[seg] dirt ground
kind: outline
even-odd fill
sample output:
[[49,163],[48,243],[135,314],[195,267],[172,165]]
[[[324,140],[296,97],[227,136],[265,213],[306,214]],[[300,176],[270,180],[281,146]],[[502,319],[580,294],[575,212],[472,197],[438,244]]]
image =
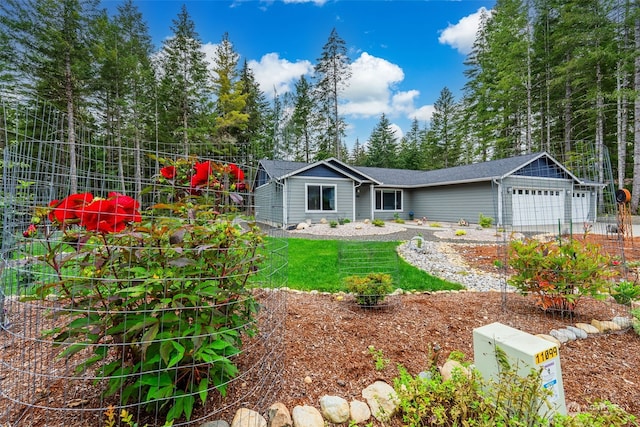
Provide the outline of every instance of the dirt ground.
[[[532,334],[543,333],[578,322],[590,323],[592,319],[609,320],[618,315],[628,315],[628,307],[619,305],[612,301],[596,301],[586,298],[581,300],[572,319],[547,315],[535,307],[530,299],[515,294],[463,292],[394,296],[386,308],[379,310],[363,310],[347,298],[341,299],[333,295],[321,295],[288,293],[286,299],[286,329],[283,340],[282,371],[275,374],[277,392],[262,397],[266,406],[279,400],[291,410],[297,405],[312,405],[319,409],[319,398],[324,395],[335,395],[348,399],[362,399],[361,390],[377,380],[392,382],[397,373],[396,363],[402,364],[414,375],[430,367],[433,347],[440,347],[436,363],[441,364],[452,351],[462,351],[469,360],[473,359],[473,329],[494,322],[500,322]],[[583,410],[598,399],[606,399],[640,417],[640,336],[629,330],[600,334],[562,345],[560,352],[565,398],[570,411]],[[500,247],[490,244],[461,244],[455,246],[468,265],[489,271],[496,271],[495,259],[500,256]],[[97,425],[71,422],[69,414],[62,412],[35,411],[31,409],[20,413],[20,422],[6,425],[60,426],[65,425]],[[261,379],[247,378],[229,388],[229,401],[251,405],[243,400],[244,387]],[[373,358],[367,349],[372,346],[391,362],[382,370],[376,370]],[[627,242],[629,248],[625,252],[627,261],[640,261],[640,241]],[[232,407],[215,416],[230,422],[233,415]],[[9,403],[0,401],[0,425],[9,420],[1,418]],[[48,399],[66,399],[50,389]],[[241,356],[240,366],[249,366],[252,361]],[[401,425],[397,419],[390,425]]]

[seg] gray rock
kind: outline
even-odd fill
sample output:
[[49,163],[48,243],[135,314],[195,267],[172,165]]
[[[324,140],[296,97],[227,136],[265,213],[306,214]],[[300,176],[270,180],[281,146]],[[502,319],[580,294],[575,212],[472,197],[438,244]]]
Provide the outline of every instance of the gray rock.
[[362,391],[362,395],[369,405],[372,414],[378,421],[387,421],[396,411],[399,404],[399,400],[396,392],[390,385],[382,381],[377,381]]
[[584,339],[588,337],[588,336],[587,332],[580,328],[573,326],[567,326],[566,329],[574,333],[576,337],[580,339]]
[[627,328],[631,327],[633,323],[632,318],[620,316],[617,316],[612,319],[612,323],[613,322],[618,325],[622,328]]
[[568,336],[564,331],[565,330],[560,330],[552,329],[549,334],[550,335],[555,338],[559,340],[563,344],[569,341],[569,337]]
[[577,339],[577,337],[575,333],[570,330],[566,328],[562,328],[564,329],[560,329],[560,331],[566,334],[570,341],[573,341]]
[[354,423],[358,424],[367,422],[371,417],[371,411],[368,405],[364,402],[358,400],[354,400],[350,402],[350,418]]
[[267,427],[267,421],[257,412],[247,408],[240,408],[236,413],[231,423],[231,427]]
[[320,398],[319,404],[320,402],[321,413],[325,419],[332,423],[337,424],[345,423],[349,420],[350,412],[349,403],[342,397],[325,395]]
[[213,420],[215,421],[211,421],[205,422],[206,423],[200,425],[200,427],[229,427],[229,425],[227,421],[223,420]]
[[311,406],[305,405],[303,406],[297,406],[293,409],[292,413],[292,417],[295,427],[324,427],[324,420],[320,412],[315,408]]

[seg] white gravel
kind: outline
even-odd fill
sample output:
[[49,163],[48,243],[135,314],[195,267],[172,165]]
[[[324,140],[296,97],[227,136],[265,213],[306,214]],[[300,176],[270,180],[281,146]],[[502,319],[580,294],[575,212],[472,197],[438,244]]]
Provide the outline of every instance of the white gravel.
[[418,248],[417,238],[399,245],[398,253],[408,263],[427,272],[432,275],[451,282],[458,283],[470,290],[479,291],[498,291],[504,289],[513,291],[512,287],[506,285],[506,276],[486,272],[469,267],[456,252],[449,243],[423,240]]

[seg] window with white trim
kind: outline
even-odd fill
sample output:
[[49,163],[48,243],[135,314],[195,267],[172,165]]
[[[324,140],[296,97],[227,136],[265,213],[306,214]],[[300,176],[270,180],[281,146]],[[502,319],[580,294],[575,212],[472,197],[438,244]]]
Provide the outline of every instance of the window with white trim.
[[375,209],[378,211],[402,211],[402,190],[376,190],[375,195]]
[[322,212],[329,211],[336,211],[336,185],[319,185],[307,184],[306,191],[307,211],[318,211]]

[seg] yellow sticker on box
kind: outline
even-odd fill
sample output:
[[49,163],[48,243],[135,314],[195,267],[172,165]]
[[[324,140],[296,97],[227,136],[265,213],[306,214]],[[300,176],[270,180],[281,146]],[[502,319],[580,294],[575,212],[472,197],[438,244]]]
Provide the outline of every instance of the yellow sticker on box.
[[535,355],[535,364],[539,364],[543,363],[548,360],[558,356],[558,348],[555,346],[540,352]]

